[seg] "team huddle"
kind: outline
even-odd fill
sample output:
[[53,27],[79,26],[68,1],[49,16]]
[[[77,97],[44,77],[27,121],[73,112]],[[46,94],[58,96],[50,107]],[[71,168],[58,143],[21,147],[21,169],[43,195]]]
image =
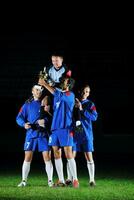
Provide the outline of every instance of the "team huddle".
[[[96,185],[95,180],[95,167],[92,152],[94,151],[93,138],[92,121],[96,121],[98,114],[95,107],[94,103],[90,100],[88,98],[90,94],[90,85],[84,85],[79,91],[79,98],[75,98],[75,95],[73,91],[72,92],[75,80],[72,77],[71,72],[63,63],[63,56],[54,54],[51,58],[52,60],[52,65],[47,68],[47,78],[40,77],[38,83],[32,87],[32,98],[24,103],[19,112],[16,118],[16,121],[18,125],[26,129],[26,134],[24,146],[25,155],[24,160],[22,167],[22,180],[17,187],[23,187],[27,185],[27,182],[34,151],[39,150],[37,151],[42,152],[43,159],[45,163],[45,167],[47,175],[49,187],[57,187],[72,186],[75,188],[79,188],[79,181],[77,175],[77,168],[75,159],[77,152],[84,152],[85,158],[87,163],[87,167],[89,176],[89,186],[93,187]],[[51,151],[53,151],[55,166],[58,178],[57,184],[53,182],[53,165],[51,157]],[[64,178],[64,174],[62,158],[62,149],[64,150],[65,156],[67,160],[67,179]]]

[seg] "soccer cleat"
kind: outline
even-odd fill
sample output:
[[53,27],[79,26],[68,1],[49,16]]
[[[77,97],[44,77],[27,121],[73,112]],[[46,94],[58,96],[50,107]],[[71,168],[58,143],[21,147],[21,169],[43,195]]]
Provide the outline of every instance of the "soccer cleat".
[[57,183],[56,183],[52,186],[57,187],[65,187],[65,183],[62,182],[58,180]]
[[91,187],[95,187],[96,185],[95,181],[91,181],[90,183],[89,181],[89,186]]
[[68,186],[72,186],[73,185],[71,180],[69,179],[68,179],[65,181],[65,185]]
[[48,186],[51,187],[55,186],[54,185],[53,181],[49,180],[48,182]]
[[75,179],[73,182],[73,187],[75,188],[79,188],[79,181]]
[[22,180],[24,181],[21,181],[18,185],[18,187],[25,187],[27,185],[26,181]]

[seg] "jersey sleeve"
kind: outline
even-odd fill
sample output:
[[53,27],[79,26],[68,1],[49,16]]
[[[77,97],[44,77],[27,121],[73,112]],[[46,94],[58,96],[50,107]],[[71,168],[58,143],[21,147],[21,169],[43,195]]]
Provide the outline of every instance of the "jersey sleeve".
[[93,102],[90,106],[87,106],[87,108],[81,111],[80,111],[82,116],[93,121],[96,121],[98,116],[98,114],[96,110],[96,108]]
[[27,104],[24,104],[21,108],[16,118],[16,121],[19,126],[24,127],[24,125],[27,121]]

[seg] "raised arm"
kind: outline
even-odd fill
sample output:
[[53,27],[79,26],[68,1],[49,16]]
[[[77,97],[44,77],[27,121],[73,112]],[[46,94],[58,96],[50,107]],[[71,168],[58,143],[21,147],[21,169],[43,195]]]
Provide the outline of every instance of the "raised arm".
[[38,82],[38,84],[45,87],[50,93],[54,94],[55,90],[55,88],[54,88],[47,83],[44,79],[40,78]]

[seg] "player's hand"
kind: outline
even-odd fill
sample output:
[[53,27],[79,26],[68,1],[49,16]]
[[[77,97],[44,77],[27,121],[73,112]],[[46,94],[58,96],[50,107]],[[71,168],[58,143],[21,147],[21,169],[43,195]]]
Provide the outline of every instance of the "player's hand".
[[42,86],[43,86],[47,83],[46,82],[43,78],[39,78],[38,84]]
[[42,119],[38,120],[38,122],[39,126],[44,127],[45,127],[45,120],[43,119]]
[[25,122],[24,128],[27,129],[31,128],[31,126],[29,122],[27,122],[26,124]]
[[82,105],[78,98],[76,98],[75,101],[76,108],[77,106],[81,111],[82,109]]
[[53,82],[49,82],[49,85],[52,86],[53,86]]

